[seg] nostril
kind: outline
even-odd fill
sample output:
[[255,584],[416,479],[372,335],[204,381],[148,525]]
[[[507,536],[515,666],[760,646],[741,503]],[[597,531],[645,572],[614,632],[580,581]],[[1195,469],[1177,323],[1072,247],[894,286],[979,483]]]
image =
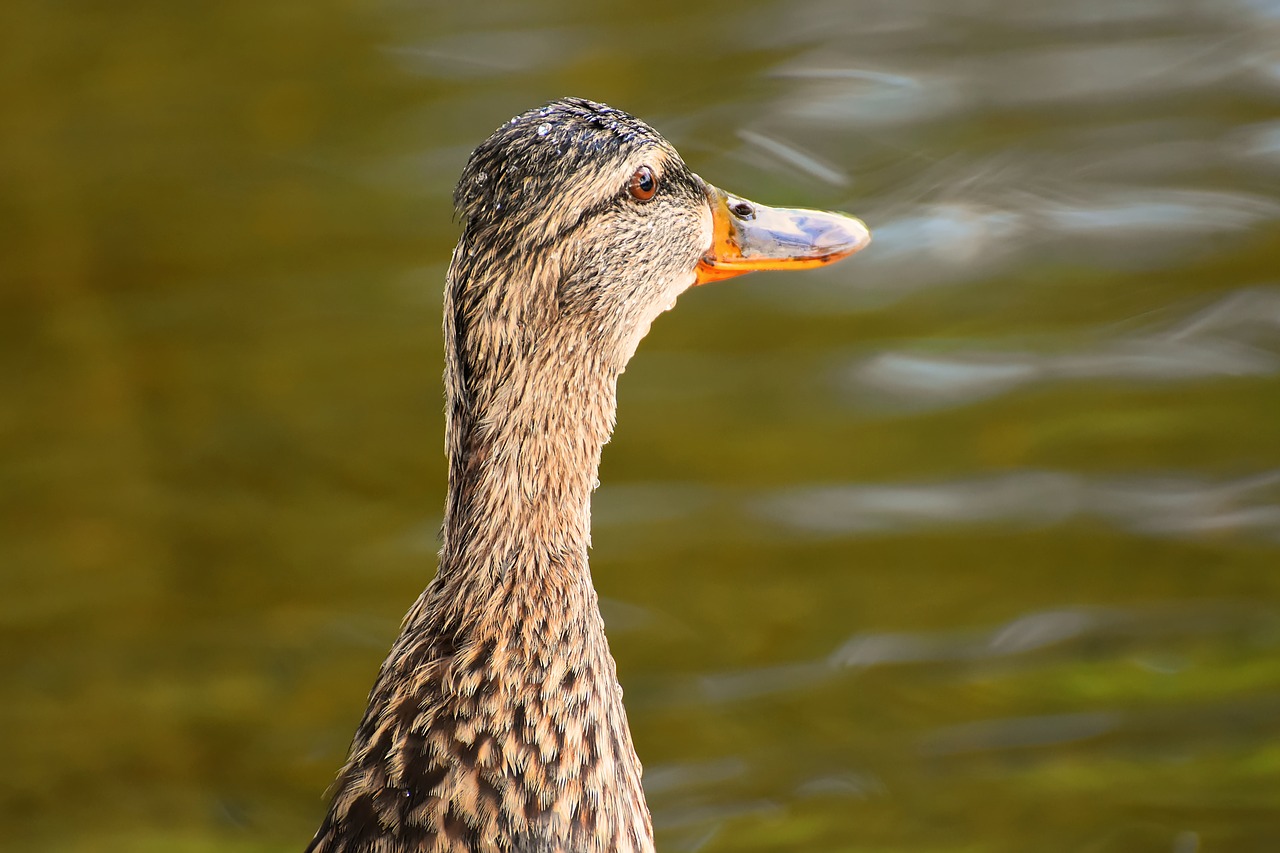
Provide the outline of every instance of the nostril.
[[754,208],[750,203],[743,201],[738,201],[730,207],[730,211],[736,216],[740,218],[749,220],[755,218],[755,212]]

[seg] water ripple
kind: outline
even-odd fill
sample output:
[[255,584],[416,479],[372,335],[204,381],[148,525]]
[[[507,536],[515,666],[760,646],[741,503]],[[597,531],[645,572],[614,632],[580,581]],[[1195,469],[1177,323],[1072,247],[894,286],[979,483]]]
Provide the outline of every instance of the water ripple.
[[[994,627],[910,632],[862,632],[854,634],[822,658],[703,675],[691,686],[682,683],[672,694],[671,701],[688,701],[695,696],[701,701],[724,703],[750,702],[769,695],[801,695],[846,673],[905,666],[939,666],[947,668],[958,678],[969,678],[975,665],[1000,661],[1002,672],[1045,666],[1044,654],[1073,655],[1086,648],[1095,658],[1103,648],[1116,655],[1130,653],[1136,644],[1151,643],[1167,647],[1180,638],[1232,638],[1274,646],[1280,615],[1274,608],[1242,601],[1205,600],[1146,604],[1139,607],[1076,607],[1031,612]],[[1039,730],[1039,724],[1032,722],[1015,738],[1029,743],[1031,729]]]
[[1007,393],[1026,384],[1085,379],[1117,379],[1146,382],[1188,381],[1219,377],[1273,376],[1280,372],[1280,288],[1258,288],[1234,292],[1172,326],[1102,341],[1090,349],[1056,353],[985,349],[947,354],[900,352],[886,352],[856,361],[845,373],[847,386],[854,397],[920,408],[964,405]]
[[775,119],[817,126],[866,127],[900,125],[998,107],[1086,106],[1187,92],[1221,85],[1245,77],[1267,81],[1271,67],[1236,34],[1219,33],[1099,42],[1085,41],[1053,47],[1015,48],[970,55],[942,64],[914,57],[910,66],[868,68],[860,63],[865,52],[845,58],[824,47],[779,65],[770,75],[787,81],[794,92],[777,103]]
[[1235,533],[1280,543],[1280,469],[1221,482],[1188,475],[1095,478],[1067,473],[1032,471],[927,484],[897,485],[827,485],[781,492],[757,501],[755,511],[762,517],[805,534],[827,537],[901,533],[912,530],[981,525],[1021,528],[1044,526],[1082,518],[1097,519],[1128,531],[1152,536],[1182,538]]
[[944,756],[963,753],[1058,745],[1090,739],[1115,731],[1121,723],[1120,715],[1107,712],[1086,712],[1084,713],[1051,715],[980,721],[936,730],[924,738],[921,749],[926,755]]

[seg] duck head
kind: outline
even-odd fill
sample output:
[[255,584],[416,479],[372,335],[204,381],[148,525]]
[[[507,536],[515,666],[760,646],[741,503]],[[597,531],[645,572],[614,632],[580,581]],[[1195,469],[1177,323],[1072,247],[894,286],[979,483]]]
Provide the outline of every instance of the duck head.
[[588,100],[568,98],[522,114],[500,127],[472,153],[455,192],[455,207],[466,225],[449,273],[457,312],[485,312],[519,335],[543,336],[554,328],[574,331],[559,345],[585,347],[605,360],[605,366],[620,372],[654,319],[688,288],[757,270],[806,268],[828,264],[866,247],[871,237],[862,221],[842,214],[766,207],[717,189],[692,172],[669,142],[645,123],[621,111]]

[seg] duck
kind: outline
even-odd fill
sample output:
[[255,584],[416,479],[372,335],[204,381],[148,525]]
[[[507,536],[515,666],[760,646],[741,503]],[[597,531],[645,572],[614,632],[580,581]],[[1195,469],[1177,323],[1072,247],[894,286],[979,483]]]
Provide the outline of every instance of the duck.
[[653,829],[617,673],[588,564],[591,506],[601,454],[615,426],[617,382],[652,322],[690,288],[756,271],[816,268],[852,255],[870,243],[870,232],[860,220],[842,213],[768,207],[722,191],[696,175],[658,131],[628,113],[583,98],[564,98],[522,113],[499,127],[469,155],[453,197],[462,232],[446,275],[444,308],[447,492],[437,572],[408,612],[380,671],[308,853],[589,853],[654,851]]

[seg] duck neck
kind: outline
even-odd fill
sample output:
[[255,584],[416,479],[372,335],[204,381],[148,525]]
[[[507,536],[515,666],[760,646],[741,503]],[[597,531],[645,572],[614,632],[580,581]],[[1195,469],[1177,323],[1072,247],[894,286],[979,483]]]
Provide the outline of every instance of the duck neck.
[[596,485],[602,449],[612,431],[616,406],[616,374],[594,369],[585,358],[555,354],[555,343],[538,349],[553,355],[501,371],[503,381],[494,387],[457,388],[448,404],[449,481],[440,568],[441,582],[452,586],[458,582],[477,595],[507,587],[512,579],[546,582],[552,580],[591,586],[586,554],[590,543],[590,499]]
[[452,651],[455,675],[445,681],[461,685],[462,694],[444,700],[455,719],[473,717],[473,725],[508,744],[504,760],[514,766],[540,756],[514,784],[529,804],[540,804],[539,818],[512,817],[511,834],[554,840],[568,849],[652,852],[652,828],[641,785],[641,767],[633,746],[587,560],[590,537],[590,503],[602,450],[614,426],[617,372],[571,341],[548,341],[525,349],[520,362],[468,367],[463,354],[451,349],[447,437],[451,465],[439,573],[406,622],[404,634]]

